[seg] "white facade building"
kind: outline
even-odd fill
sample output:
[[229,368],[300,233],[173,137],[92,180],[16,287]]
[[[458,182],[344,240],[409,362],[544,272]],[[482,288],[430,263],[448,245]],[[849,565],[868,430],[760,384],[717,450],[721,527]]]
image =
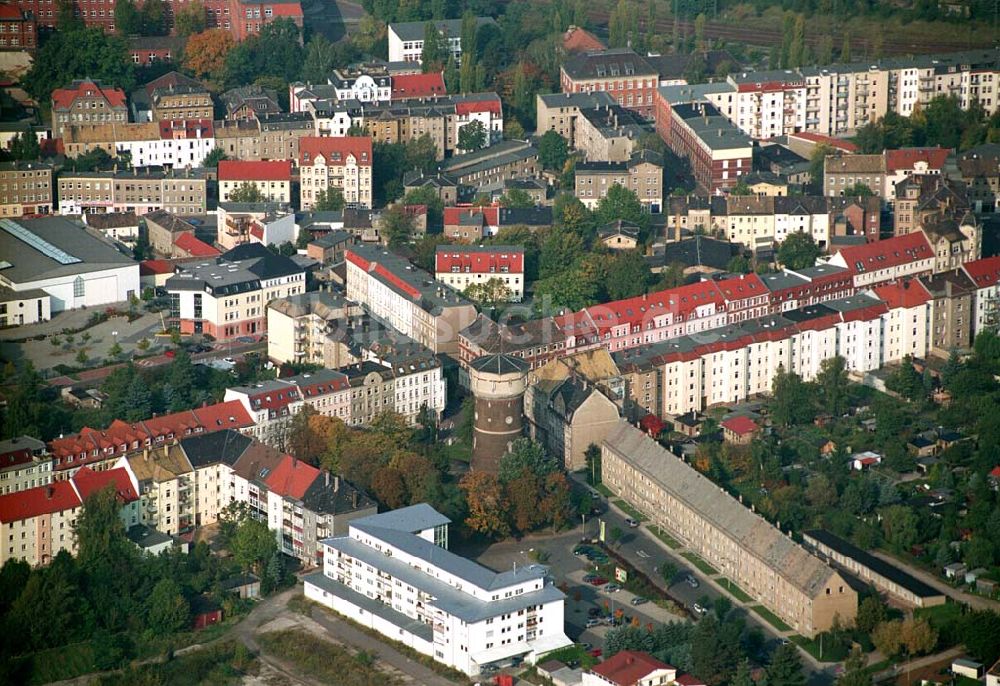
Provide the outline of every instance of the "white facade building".
[[487,667],[504,665],[521,659],[534,663],[543,654],[572,644],[564,632],[564,594],[555,587],[543,566],[533,565],[496,573],[447,550],[449,520],[425,503],[349,522],[348,535],[324,540],[324,569],[305,578],[305,596],[472,677]]
[[[388,62],[412,62],[421,63],[424,44],[426,22],[407,22],[405,23],[391,23],[388,27]],[[440,20],[433,22],[451,55],[460,63],[462,51],[461,40],[462,19]],[[481,27],[485,24],[495,22],[491,17],[478,17],[477,22],[477,27]]]

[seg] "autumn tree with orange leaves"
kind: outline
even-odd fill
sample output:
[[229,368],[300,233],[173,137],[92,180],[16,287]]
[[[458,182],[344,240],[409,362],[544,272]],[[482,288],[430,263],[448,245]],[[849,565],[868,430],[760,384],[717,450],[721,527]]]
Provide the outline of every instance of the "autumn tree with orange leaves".
[[211,29],[190,36],[185,47],[185,53],[184,66],[191,71],[199,78],[208,79],[216,83],[221,83],[226,57],[236,43],[229,32],[221,29]]
[[498,479],[495,475],[481,471],[474,471],[466,474],[458,484],[467,497],[468,515],[465,521],[467,526],[474,531],[492,538],[503,538],[511,534],[511,530],[507,518],[509,503]]

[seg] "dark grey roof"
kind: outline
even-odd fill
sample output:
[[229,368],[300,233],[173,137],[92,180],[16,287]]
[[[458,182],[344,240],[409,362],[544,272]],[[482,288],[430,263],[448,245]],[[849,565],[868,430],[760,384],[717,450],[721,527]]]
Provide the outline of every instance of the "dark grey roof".
[[228,295],[253,290],[259,288],[261,279],[271,279],[301,273],[305,270],[293,260],[288,257],[276,254],[259,243],[247,243],[236,247],[216,258],[205,261],[195,261],[187,263],[182,270],[168,279],[165,285],[168,290],[196,291],[205,290],[215,295]]
[[146,549],[173,541],[171,536],[156,529],[140,524],[129,527],[126,533],[128,539],[141,548]]
[[253,442],[253,439],[231,429],[219,431],[185,438],[180,441],[180,445],[186,457],[195,469],[213,464],[224,463],[232,467]]
[[[77,274],[83,274],[131,265],[138,267],[138,263],[122,254],[107,241],[88,232],[83,228],[65,218],[52,216],[33,219],[1,219],[0,226],[14,226],[13,233],[0,228],[0,273],[11,282],[16,284]],[[53,256],[67,254],[70,259]]]
[[619,219],[603,226],[598,229],[598,235],[602,238],[608,237],[619,234],[625,235],[633,238],[638,239],[640,231],[640,227],[634,223]]
[[570,78],[580,80],[614,78],[627,78],[635,76],[658,76],[656,68],[652,66],[642,57],[629,48],[615,48],[602,51],[591,51],[574,55],[564,62],[562,68]]
[[426,503],[420,503],[413,505],[382,513],[352,520],[351,525],[356,526],[370,525],[385,529],[392,529],[408,533],[415,533],[435,527],[450,524],[451,520]]
[[719,270],[725,270],[729,262],[738,251],[738,245],[701,235],[696,235],[690,238],[667,244],[664,249],[663,263],[667,265],[679,263],[688,267],[703,266]]
[[331,477],[326,471],[322,478],[316,478],[306,491],[302,498],[303,506],[313,512],[332,515],[346,514],[370,509],[377,510],[377,503],[363,491],[344,479]]
[[700,140],[712,150],[727,150],[752,147],[753,143],[752,139],[720,113],[718,109],[710,103],[680,103],[672,106],[672,112],[694,131]]
[[520,358],[504,354],[496,354],[480,356],[469,363],[472,368],[480,372],[502,375],[519,373],[526,374],[530,369],[529,363]]
[[[191,224],[177,216],[165,210],[157,210],[144,215],[144,219],[147,223],[151,222],[173,233],[194,231],[195,227]],[[92,215],[95,217],[101,215]]]
[[854,560],[874,573],[895,583],[920,598],[930,598],[944,595],[942,592],[917,579],[899,568],[863,550],[827,531],[819,529],[803,531],[803,536],[814,540],[838,553]]
[[334,247],[338,245],[353,242],[354,236],[349,232],[341,230],[334,230],[310,242],[310,245],[315,245],[321,248],[327,248]]
[[321,570],[303,577],[304,583],[311,584],[330,594],[345,600],[355,606],[363,609],[395,626],[401,630],[414,635],[429,643],[433,642],[433,630],[432,626],[421,621],[410,617],[393,609],[389,606],[377,600],[356,592],[334,579],[327,577]]

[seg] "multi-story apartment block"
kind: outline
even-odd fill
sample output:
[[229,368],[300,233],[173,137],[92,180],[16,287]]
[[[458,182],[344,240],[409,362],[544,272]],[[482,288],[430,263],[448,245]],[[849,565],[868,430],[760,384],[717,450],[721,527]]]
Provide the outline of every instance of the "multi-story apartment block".
[[0,496],[46,485],[52,482],[53,457],[49,454],[45,443],[29,436],[20,436],[0,441]]
[[249,120],[218,120],[214,122],[214,127],[217,147],[222,150],[229,159],[246,160],[260,160],[260,139],[261,135],[259,122],[255,119]]
[[467,246],[449,245],[438,246],[435,257],[435,279],[458,291],[463,291],[471,285],[482,285],[494,280],[501,282],[508,290],[510,294],[509,301],[518,302],[523,298],[524,288],[524,248],[517,246]]
[[533,664],[543,654],[570,644],[564,633],[564,597],[541,566],[523,566],[497,574],[447,550],[449,520],[425,503],[350,521],[347,535],[323,540],[323,569],[305,578],[305,597],[323,604],[446,665],[472,676],[519,658]]
[[652,129],[646,120],[624,107],[615,104],[606,108],[581,110],[579,116],[575,118],[574,145],[589,161],[628,162],[639,139]]
[[248,243],[237,247],[212,260],[187,264],[165,283],[171,302],[171,319],[175,321],[182,333],[207,333],[220,340],[244,336],[260,336],[267,330],[266,306],[271,300],[305,292],[305,270],[289,258],[275,254],[260,243]]
[[53,170],[51,165],[45,163],[16,161],[0,163],[0,217],[14,217],[37,214],[48,214],[54,210],[53,195]]
[[209,119],[113,124],[81,124],[68,126],[63,137],[63,147],[68,156],[77,156],[100,148],[112,156],[127,156],[135,168],[151,167],[180,168],[199,167],[216,145],[213,122]]
[[995,112],[1000,104],[1000,65],[995,48],[968,52],[920,56],[903,60],[891,58],[878,61],[773,72],[746,72],[730,75],[725,82],[692,86],[667,86],[666,99],[671,104],[700,100],[714,103],[723,115],[748,135],[758,139],[806,131],[831,136],[848,136],[866,124],[878,121],[889,112],[909,117],[918,106],[926,106],[935,96],[954,95],[964,109],[978,103],[986,112]]
[[54,134],[60,138],[68,126],[74,124],[124,122],[128,121],[128,110],[125,93],[119,88],[109,86],[89,80],[74,80],[69,87],[57,89],[52,92],[51,105]]
[[[415,22],[391,23],[388,26],[388,62],[410,62],[421,63],[427,22]],[[461,35],[462,19],[436,20],[432,22],[439,35],[439,39],[446,44],[448,52],[460,63],[462,54]],[[491,17],[476,17],[477,29],[487,24],[495,24]]]
[[300,140],[299,168],[301,181],[301,208],[310,211],[321,194],[330,189],[340,189],[346,204],[353,207],[372,208],[372,139],[368,137],[327,138],[311,136]]
[[603,91],[608,92],[620,106],[633,110],[642,116],[651,119],[654,111],[653,95],[659,84],[659,73],[645,59],[627,47],[607,50],[584,52],[570,56],[561,66],[560,76],[561,90],[568,93]]
[[965,351],[971,348],[976,319],[974,299],[978,289],[970,277],[961,268],[956,270],[938,273],[921,278],[922,284],[931,295],[931,353],[946,358],[954,351]]
[[861,289],[906,277],[933,273],[935,266],[935,254],[923,232],[917,232],[863,245],[845,247],[839,251],[829,260],[829,264],[848,269],[853,275],[855,288]]
[[[214,115],[214,105],[210,93],[201,82],[174,71],[166,74],[146,84],[139,92],[146,96],[150,121],[191,120],[211,120]],[[132,106],[136,105],[134,96]]]
[[34,14],[12,4],[5,4],[0,7],[0,50],[33,51],[37,45],[37,26]]
[[857,593],[842,576],[757,514],[752,512],[693,468],[667,451],[642,431],[624,422],[610,433],[602,445],[602,479],[609,489],[651,518],[652,522],[680,540],[799,633],[814,636],[841,622],[852,622],[857,612]]
[[973,325],[973,339],[982,331],[990,331],[996,334],[1000,329],[1000,256],[995,256],[966,263],[963,267],[964,272],[972,281],[975,287]]
[[473,186],[484,192],[497,188],[502,188],[505,180],[520,178],[534,178],[540,175],[541,167],[538,161],[538,150],[525,141],[507,140],[484,149],[450,158],[439,166],[439,171],[449,176],[461,185]]
[[138,497],[124,469],[96,472],[84,467],[68,480],[0,496],[0,565],[10,560],[21,560],[34,567],[48,565],[60,551],[76,552],[75,522],[89,496],[107,487],[112,487],[121,506],[119,517],[125,527],[139,523]]
[[997,199],[1000,194],[1000,145],[992,143],[987,143],[968,150],[960,155],[957,163],[962,181],[966,185],[969,200],[974,211],[978,213],[996,211]]
[[265,116],[280,114],[282,111],[277,102],[277,93],[254,84],[228,90],[219,97],[226,111],[225,120],[243,120],[258,119]]
[[616,101],[608,91],[598,90],[599,91],[568,92],[536,95],[536,130],[540,136],[551,129],[562,136],[572,148],[576,146],[576,138],[577,122],[582,113],[589,110],[600,110],[616,105]]
[[361,102],[389,102],[392,98],[392,77],[384,66],[376,65],[372,68],[366,68],[367,65],[357,65],[353,67],[334,69],[327,82],[334,88],[337,100],[343,101],[354,100]]
[[552,226],[552,207],[507,208],[496,205],[486,206],[472,206],[463,204],[455,207],[445,207],[443,217],[444,227],[444,235],[453,241],[461,243],[478,243],[483,239],[494,235],[505,226],[523,225],[533,230]]
[[268,324],[268,358],[276,364],[297,363],[317,364],[327,368],[337,368],[343,365],[338,363],[328,364],[325,349],[326,334],[332,329],[336,330],[350,318],[361,314],[361,308],[340,296],[326,291],[317,291],[279,299],[268,304],[267,312]]
[[375,316],[386,320],[393,328],[436,353],[455,353],[458,349],[458,333],[476,318],[475,307],[451,288],[435,282],[429,274],[418,269],[401,257],[376,247],[357,245],[345,252],[347,293],[348,298],[363,305]]
[[60,214],[75,214],[113,212],[133,212],[139,215],[162,209],[181,216],[204,214],[207,208],[207,180],[202,169],[164,172],[71,172],[62,174],[57,181]]
[[884,151],[885,161],[885,191],[882,196],[890,202],[895,201],[897,189],[900,183],[910,178],[931,177],[942,177],[945,172],[946,163],[954,151],[950,149],[935,147],[907,148]]
[[740,177],[752,172],[753,145],[749,137],[720,114],[716,107],[706,102],[687,103],[683,102],[670,105],[664,94],[668,87],[657,90],[656,127],[661,137],[676,154],[688,159],[694,176],[700,188],[710,194],[736,185]]
[[866,187],[873,195],[886,198],[886,159],[884,154],[852,154],[848,155],[831,155],[824,158],[824,193],[829,196],[845,196],[845,189],[855,188],[860,185]]
[[663,207],[663,177],[664,167],[662,155],[652,150],[643,150],[631,154],[626,162],[581,162],[577,164],[575,179],[575,195],[590,209],[595,209],[611,187],[617,185],[634,192],[643,206],[651,213],[660,213]]
[[291,186],[292,164],[291,160],[256,161],[224,160],[218,164],[219,202],[230,202],[232,194],[246,184],[257,187],[266,202],[291,203]]
[[298,385],[288,379],[272,379],[250,386],[235,386],[227,389],[223,401],[237,401],[253,419],[253,426],[246,432],[255,439],[280,450],[285,450],[288,436],[293,418],[305,405]]
[[274,114],[258,117],[260,132],[259,157],[264,160],[297,160],[299,156],[299,142],[302,137],[313,135],[315,124],[311,116],[305,113],[293,113],[289,114]]
[[226,251],[243,244],[260,243],[264,245],[281,244],[287,242],[294,242],[298,235],[294,214],[288,204],[273,202],[248,203],[244,202],[224,202],[218,204],[217,213],[216,243]]

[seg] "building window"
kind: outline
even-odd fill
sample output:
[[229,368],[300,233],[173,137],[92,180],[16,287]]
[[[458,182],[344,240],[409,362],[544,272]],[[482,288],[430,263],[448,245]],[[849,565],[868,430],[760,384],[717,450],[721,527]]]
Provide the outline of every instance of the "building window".
[[85,281],[81,276],[77,276],[73,283],[73,294],[75,298],[84,297],[85,293]]

